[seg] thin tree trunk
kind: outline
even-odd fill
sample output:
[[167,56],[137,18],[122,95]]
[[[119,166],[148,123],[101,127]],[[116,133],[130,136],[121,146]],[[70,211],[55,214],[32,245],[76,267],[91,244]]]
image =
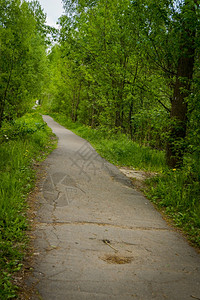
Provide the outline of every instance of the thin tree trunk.
[[14,52],[13,50],[12,58],[11,67],[7,83],[4,93],[4,94],[1,100],[0,107],[0,129],[2,126],[2,124],[4,112],[5,106],[7,95],[9,88],[12,75],[12,73],[14,65]]
[[78,93],[76,102],[75,111],[74,118],[74,122],[77,122],[78,116],[78,109],[80,101],[80,94],[81,90],[82,82],[80,82]]
[[133,136],[133,132],[132,123],[132,119],[133,105],[133,99],[132,97],[129,109],[129,116],[128,117],[129,127],[131,138],[132,140]]
[[133,81],[132,92],[131,91],[132,97],[129,109],[129,114],[128,118],[129,126],[130,131],[131,139],[133,139],[133,133],[132,122],[132,118],[133,108],[134,102],[133,95],[134,97],[133,88],[137,77],[138,69],[138,61],[137,61],[135,73]]

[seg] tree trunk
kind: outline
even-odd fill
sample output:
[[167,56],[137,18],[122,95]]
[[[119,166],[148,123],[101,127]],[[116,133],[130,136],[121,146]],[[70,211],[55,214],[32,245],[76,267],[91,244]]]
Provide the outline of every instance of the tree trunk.
[[190,57],[180,57],[178,65],[178,74],[176,80],[170,115],[172,122],[170,136],[167,146],[167,162],[168,166],[172,168],[176,168],[181,166],[183,162],[183,157],[185,148],[184,144],[184,140],[186,136],[187,124],[187,102],[186,98],[190,95],[190,81],[192,77],[193,72],[194,60],[194,56]]
[[[187,97],[190,95],[191,81],[193,74],[195,51],[195,36],[196,32],[194,24],[190,28],[190,25],[183,22],[182,31],[180,39],[180,52],[177,69],[177,73],[172,102],[170,115],[172,123],[171,127],[170,136],[167,145],[167,150],[166,155],[167,163],[170,168],[177,168],[182,166],[183,162],[183,158],[185,150],[185,140],[187,128]],[[194,23],[195,21],[195,11],[193,7],[190,11],[194,11]],[[187,9],[187,4],[185,4],[185,8]],[[194,4],[196,1],[194,0]]]
[[78,118],[78,111],[80,100],[80,96],[81,90],[82,82],[80,82],[78,93],[76,101],[75,111],[74,114],[74,122],[77,122]]
[[12,74],[14,63],[14,52],[13,50],[13,54],[11,66],[8,79],[4,93],[0,101],[1,101],[0,106],[0,129],[2,126],[3,118],[5,106],[7,95],[9,88],[11,80]]
[[131,141],[133,137],[133,130],[132,123],[132,119],[133,105],[133,99],[132,97],[129,108],[129,113],[128,117],[129,127],[131,137]]

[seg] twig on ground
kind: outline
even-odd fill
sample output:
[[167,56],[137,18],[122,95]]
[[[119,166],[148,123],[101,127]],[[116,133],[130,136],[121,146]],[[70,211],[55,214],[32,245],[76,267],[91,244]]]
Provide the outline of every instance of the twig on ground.
[[192,296],[192,298],[200,300],[200,298],[193,295],[190,295],[191,298]]
[[109,240],[105,240],[104,238],[103,242],[111,248],[116,252],[118,252],[118,250],[111,245]]

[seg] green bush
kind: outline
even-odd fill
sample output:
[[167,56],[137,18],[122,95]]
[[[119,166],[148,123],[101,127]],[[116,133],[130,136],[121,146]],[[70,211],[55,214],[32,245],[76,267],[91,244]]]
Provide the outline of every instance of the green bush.
[[29,113],[19,119],[14,120],[10,122],[4,122],[0,133],[0,140],[1,142],[6,141],[15,140],[20,138],[21,139],[25,138],[39,131],[45,130],[46,126],[42,119],[38,118],[38,114],[36,113]]

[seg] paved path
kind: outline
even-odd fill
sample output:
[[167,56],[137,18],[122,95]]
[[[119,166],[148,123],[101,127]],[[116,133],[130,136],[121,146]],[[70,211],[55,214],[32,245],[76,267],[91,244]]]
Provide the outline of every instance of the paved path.
[[167,225],[160,215],[153,207],[150,202],[133,188],[130,182],[118,169],[101,158],[87,142],[55,122],[48,115],[43,118],[59,138],[58,148],[48,157],[44,163],[47,175],[41,183],[41,189],[38,195],[39,206],[35,232],[36,238],[35,242],[36,252],[33,274],[29,280],[29,285],[35,285],[39,295],[34,295],[31,299],[56,300],[92,300],[101,299],[130,300],[134,299],[141,300],[161,299],[180,300],[200,299],[200,257],[177,232]]

